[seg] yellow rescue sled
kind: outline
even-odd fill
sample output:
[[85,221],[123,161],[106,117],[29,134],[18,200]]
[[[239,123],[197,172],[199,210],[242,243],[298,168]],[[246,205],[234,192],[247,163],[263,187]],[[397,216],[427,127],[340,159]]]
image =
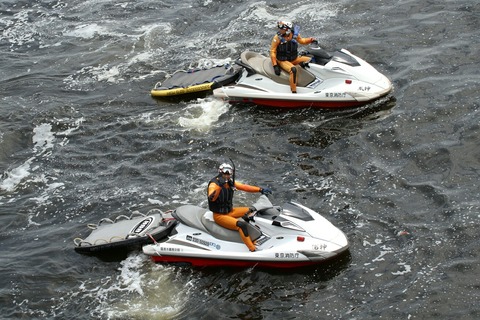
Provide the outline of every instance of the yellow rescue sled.
[[211,67],[213,68],[203,69],[181,70],[169,76],[162,82],[157,82],[155,86],[151,91],[151,96],[159,98],[172,97],[185,95],[189,95],[197,93],[205,93],[233,82],[238,78],[241,67],[234,65],[227,64]]

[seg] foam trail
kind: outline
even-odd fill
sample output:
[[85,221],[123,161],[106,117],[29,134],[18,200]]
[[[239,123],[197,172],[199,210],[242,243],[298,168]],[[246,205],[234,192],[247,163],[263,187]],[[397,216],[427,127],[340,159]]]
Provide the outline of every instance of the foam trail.
[[55,139],[51,124],[43,123],[33,129],[34,134],[32,138],[34,156],[28,159],[21,165],[9,171],[4,173],[5,178],[0,183],[0,189],[9,192],[11,192],[15,190],[21,182],[31,175],[31,171],[35,171],[37,167],[32,168],[31,165],[37,157],[41,156],[45,157],[49,155],[49,151],[53,148],[53,144]]
[[180,117],[178,121],[179,125],[184,128],[189,129],[196,130],[200,132],[207,132],[215,122],[217,122],[221,115],[227,112],[229,104],[222,101],[218,99],[210,98],[204,99],[197,99],[197,101],[193,103],[188,105],[185,109],[185,116]]

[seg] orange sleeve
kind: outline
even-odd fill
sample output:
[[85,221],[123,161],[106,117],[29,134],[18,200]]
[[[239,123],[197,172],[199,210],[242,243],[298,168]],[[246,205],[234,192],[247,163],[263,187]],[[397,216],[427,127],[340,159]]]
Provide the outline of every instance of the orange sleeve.
[[208,187],[208,198],[212,201],[216,201],[220,193],[221,189],[222,188],[215,183],[210,183]]
[[260,192],[261,190],[261,188],[256,186],[252,186],[250,185],[244,184],[237,182],[235,182],[235,186],[238,190],[242,190],[242,191],[255,193],[256,192]]
[[299,34],[297,38],[298,39],[296,39],[298,43],[303,44],[303,45],[313,43],[311,42],[315,39],[311,37],[307,38],[302,38]]
[[270,55],[271,61],[273,66],[277,65],[276,52],[277,54],[277,48],[280,43],[280,39],[279,39],[278,35],[275,35],[272,40],[270,50]]

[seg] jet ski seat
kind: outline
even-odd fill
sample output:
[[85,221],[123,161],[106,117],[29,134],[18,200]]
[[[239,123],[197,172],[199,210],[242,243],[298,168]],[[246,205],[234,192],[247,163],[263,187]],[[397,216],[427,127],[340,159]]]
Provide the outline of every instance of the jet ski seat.
[[[276,75],[270,58],[264,56],[258,53],[250,51],[244,51],[241,55],[241,61],[246,64],[250,66],[258,73],[269,77],[273,80],[279,83],[289,85],[289,79],[290,75],[286,71],[282,70],[280,76]],[[299,66],[297,68],[297,86],[305,87],[315,80],[316,78],[312,73]]]
[[[240,236],[238,231],[230,230],[223,227],[219,225],[214,221],[213,216],[213,212],[207,211],[201,218],[203,224],[210,234],[216,238],[227,241],[243,243],[243,241]],[[260,230],[249,223],[247,226],[250,238],[254,241],[258,239],[262,234]]]
[[[227,229],[215,223],[212,212],[204,208],[193,205],[184,205],[177,208],[172,214],[173,217],[185,225],[192,227],[210,234],[216,238],[227,241],[243,243],[242,239],[237,231]],[[262,234],[259,229],[249,224],[248,227],[250,238],[254,241],[259,238]]]
[[207,209],[198,206],[192,205],[184,205],[177,208],[172,214],[175,219],[186,225],[200,230],[205,232],[209,232],[204,226],[201,220],[201,218]]

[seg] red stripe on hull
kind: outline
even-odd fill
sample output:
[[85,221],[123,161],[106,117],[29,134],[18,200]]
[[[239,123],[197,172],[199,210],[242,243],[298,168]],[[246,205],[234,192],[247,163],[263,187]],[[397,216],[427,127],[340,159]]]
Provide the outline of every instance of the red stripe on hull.
[[239,268],[257,267],[280,268],[280,269],[295,268],[315,265],[320,263],[323,261],[316,261],[318,262],[310,261],[287,262],[285,261],[258,261],[236,260],[217,259],[199,258],[190,257],[170,256],[151,256],[152,260],[157,263],[186,263],[190,264],[195,267],[241,267]]
[[326,108],[330,109],[347,108],[356,107],[368,104],[372,101],[358,102],[360,101],[309,101],[287,100],[264,99],[250,98],[237,99],[229,100],[230,103],[239,103],[237,102],[250,103],[271,107],[288,108]]

